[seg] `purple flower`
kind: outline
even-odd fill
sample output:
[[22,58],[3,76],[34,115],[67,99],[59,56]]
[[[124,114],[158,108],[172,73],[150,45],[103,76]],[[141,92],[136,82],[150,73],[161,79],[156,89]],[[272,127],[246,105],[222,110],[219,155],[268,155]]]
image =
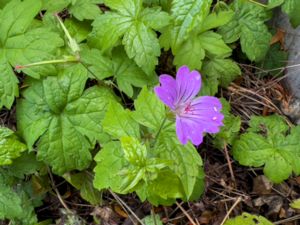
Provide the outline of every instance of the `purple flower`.
[[207,132],[210,133],[217,133],[223,124],[222,121],[224,117],[220,112],[222,105],[218,98],[210,96],[203,96],[195,98],[201,87],[201,76],[198,72],[194,70],[190,72],[188,66],[183,66],[178,69],[176,80],[171,76],[164,74],[159,77],[159,80],[161,85],[154,88],[156,94],[165,105],[167,105],[176,116],[176,132],[179,139],[182,144],[186,144],[190,140],[195,145],[201,144],[203,140],[203,133]]

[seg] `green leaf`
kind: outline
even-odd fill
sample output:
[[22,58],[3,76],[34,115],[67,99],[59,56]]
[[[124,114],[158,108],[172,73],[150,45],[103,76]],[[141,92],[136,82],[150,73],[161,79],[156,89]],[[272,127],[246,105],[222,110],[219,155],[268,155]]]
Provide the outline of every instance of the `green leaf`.
[[147,7],[158,6],[163,7],[161,8],[165,11],[169,11],[169,10],[171,6],[171,2],[168,0],[143,0],[143,2]]
[[294,200],[291,204],[290,202],[290,207],[294,208],[295,209],[300,209],[300,199],[298,199]]
[[37,155],[33,152],[29,153],[28,152],[24,152],[21,156],[15,159],[12,164],[7,167],[8,171],[8,173],[12,176],[22,179],[24,179],[24,176],[32,174],[43,168],[43,166],[46,166],[41,162],[37,161],[36,156]]
[[192,35],[188,40],[183,43],[176,53],[174,59],[174,64],[178,67],[185,65],[189,66],[190,69],[198,69],[200,70],[202,66],[202,62],[206,55],[213,57],[215,56],[223,58],[230,56],[232,51],[223,41],[222,36],[212,31],[206,31],[208,32],[201,33],[197,35]]
[[[130,163],[129,167],[123,169],[120,173],[125,176],[122,182],[122,192],[125,193],[131,192],[135,190],[139,190],[141,186],[148,189],[148,185],[150,186],[155,183],[160,182],[160,178],[158,178],[159,173],[165,172],[166,168],[171,162],[168,160],[163,160],[156,158],[151,157],[147,157],[147,149],[146,145],[140,143],[137,139],[130,137],[121,137],[121,144],[124,154],[124,158]],[[156,185],[156,193],[159,193],[164,186]],[[146,198],[149,197],[147,193]]]
[[224,42],[221,35],[218,34],[212,31],[208,31],[199,35],[199,41],[203,47],[209,54],[210,55],[221,57],[226,57],[230,56],[232,51]]
[[201,96],[213,96],[218,93],[218,88],[219,82],[217,78],[218,77],[214,77],[204,76],[202,73],[202,87],[199,94]]
[[246,225],[244,224],[251,225],[273,225],[273,223],[272,223],[265,218],[266,217],[261,216],[257,216],[246,213],[243,213],[243,214],[232,219],[227,220],[224,225]]
[[121,37],[131,25],[131,17],[129,16],[124,16],[114,12],[105,12],[107,13],[101,15],[96,18],[92,24],[93,28],[92,33],[89,35],[88,40],[88,45],[95,48],[101,49],[103,52],[111,50],[114,47]]
[[299,14],[300,2],[296,0],[285,0],[282,6],[282,10],[287,14],[288,14],[290,21],[293,26],[294,27],[298,27],[296,26],[300,25],[300,16]]
[[0,174],[0,219],[6,219],[4,218],[13,219],[21,218],[22,216],[22,212],[23,210],[21,206],[21,200],[17,193],[13,191],[13,189],[7,185],[3,174]]
[[240,38],[242,50],[247,56],[250,60],[255,61],[261,61],[265,56],[269,48],[269,44],[272,36],[268,30],[267,26],[263,23],[268,19],[269,19],[267,11],[262,7],[256,4],[252,3],[248,1],[240,0],[235,0],[231,6],[235,13],[230,22],[223,26],[219,30],[220,34],[222,35],[226,43],[231,43],[236,41]]
[[43,0],[43,9],[47,10],[48,13],[57,13],[61,11],[66,8],[68,8],[69,12],[76,18],[81,21],[85,19],[89,20],[93,20],[94,19],[99,15],[101,14],[101,11],[97,4],[103,3],[103,0],[63,0],[55,1]]
[[136,139],[132,137],[122,137],[121,140],[121,145],[124,152],[124,156],[128,162],[129,162],[134,165],[141,166],[145,165],[147,156],[147,149],[145,145],[140,144],[140,142]]
[[25,182],[21,180],[11,176],[11,171],[7,168],[0,168],[0,220],[5,219],[9,219],[11,224],[18,225],[32,225],[37,223],[37,218],[34,211],[34,206],[40,206],[39,203],[35,202],[39,196],[33,193],[31,182]]
[[85,20],[83,19],[91,20],[95,19],[97,16],[101,14],[101,11],[97,4],[103,3],[103,0],[75,0],[77,1],[72,1],[71,0],[72,4],[69,8],[70,13],[72,14],[80,21]]
[[161,170],[157,175],[156,179],[144,185],[139,187],[136,191],[140,199],[143,201],[147,200],[152,204],[156,206],[161,205],[171,205],[175,203],[177,198],[185,198],[185,196],[183,188],[180,180],[178,177],[172,170],[168,169],[169,170]]
[[90,33],[92,28],[90,23],[86,21],[79,21],[73,18],[69,18],[65,20],[64,23],[71,36],[75,39],[77,43],[79,43],[87,39],[88,34]]
[[133,97],[134,91],[133,87],[139,87],[141,88],[146,85],[151,85],[156,83],[157,81],[157,77],[155,73],[153,73],[150,75],[145,74],[143,70],[139,67],[136,64],[133,60],[129,59],[124,50],[120,48],[116,48],[113,52],[112,57],[112,73],[117,82],[118,88],[130,97]]
[[142,221],[143,221],[145,225],[163,225],[162,221],[161,220],[159,215],[155,214],[156,215],[151,215],[144,217]]
[[110,188],[114,191],[119,193],[123,192],[122,191],[121,185],[124,179],[120,172],[126,166],[128,166],[128,161],[124,158],[124,154],[122,150],[121,146],[119,142],[110,142],[105,144],[101,150],[94,158],[97,163],[96,167],[94,169],[95,174],[94,183],[95,187],[100,190]]
[[18,140],[18,139],[14,134],[14,132],[9,129],[4,127],[0,127],[0,165],[6,165],[11,164],[13,159],[17,158],[22,154],[20,153],[24,151],[27,149],[25,144],[24,144]]
[[214,12],[210,14],[206,17],[201,25],[200,31],[201,33],[221,26],[226,24],[231,21],[232,17],[234,16],[234,12],[231,10],[221,10],[223,11]]
[[158,41],[156,37],[156,33],[148,28],[143,23],[139,23],[134,26],[131,26],[125,34],[122,42],[125,47],[125,49],[129,58],[134,58],[135,62],[147,73],[150,74],[153,72],[154,68],[158,63],[157,57],[160,55],[160,46]]
[[89,43],[92,46],[96,46],[105,51],[109,50],[114,47],[118,40],[121,38],[127,54],[129,58],[133,59],[142,70],[148,74],[152,74],[156,65],[158,64],[157,58],[160,54],[160,48],[157,36],[153,29],[159,29],[166,25],[169,18],[168,14],[159,10],[158,8],[152,9],[143,8],[141,0],[116,1],[112,0],[108,0],[104,3],[113,10],[96,18],[92,25],[94,27]]
[[[172,171],[178,176],[181,182],[185,194],[184,199],[187,200],[191,197],[195,189],[200,187],[195,187],[200,170],[203,171],[202,164],[202,160],[194,146],[190,142],[186,145],[180,144],[175,134],[175,128],[170,130],[166,129],[162,130],[159,136],[156,148],[155,147],[155,152],[158,156],[158,157],[162,159],[173,160],[173,165],[169,166]],[[202,187],[204,185],[199,185]]]
[[3,8],[0,15],[1,17],[1,25],[0,30],[1,35],[0,40],[3,45],[6,42],[8,38],[12,37],[17,36],[26,32],[32,22],[33,18],[37,15],[41,7],[41,2],[40,0],[34,1],[36,0],[29,0],[23,1],[17,0],[13,0]]
[[1,73],[0,80],[0,107],[1,109],[4,105],[7,109],[11,107],[14,101],[15,96],[19,96],[18,84],[18,80],[13,71],[11,67],[7,61],[6,57],[3,53],[0,53],[0,75]]
[[166,49],[172,48],[173,53],[176,54],[181,44],[186,40],[188,36],[192,31],[195,28],[201,24],[206,16],[208,15],[209,11],[212,1],[210,0],[195,0],[197,1],[191,0],[172,0],[171,15],[174,22],[162,32],[162,36],[160,38],[160,42],[162,46]]
[[81,51],[81,61],[88,69],[91,74],[91,76],[101,80],[112,76],[117,83],[119,90],[122,91],[130,97],[132,97],[134,93],[134,87],[142,87],[148,85],[155,84],[157,81],[157,77],[155,73],[148,75],[139,67],[136,64],[132,59],[129,59],[122,47],[118,47],[113,50],[112,53],[111,59],[107,57],[103,56],[100,50],[94,49],[90,49],[85,46]]
[[159,30],[159,29],[164,27],[168,25],[170,21],[170,17],[166,14],[166,12],[161,11],[160,7],[155,7],[153,8],[145,8],[141,13],[141,17],[146,26],[150,27],[155,30]]
[[113,138],[120,138],[125,136],[129,136],[139,138],[140,136],[139,125],[132,117],[132,112],[128,110],[123,109],[123,108],[119,103],[113,102],[109,105],[109,106],[102,124],[104,131],[111,135],[112,135]]
[[231,20],[230,22],[223,26],[219,27],[218,32],[222,35],[225,42],[226,43],[232,43],[238,40],[241,36],[241,25],[239,24],[239,20],[237,20],[236,15],[235,13],[235,15]]
[[276,7],[281,5],[281,4],[285,2],[285,0],[268,0],[268,4],[267,7],[268,9],[272,9]]
[[220,132],[216,134],[214,140],[213,139],[214,146],[221,150],[225,148],[223,147],[228,144],[232,145],[234,141],[237,137],[240,130],[241,124],[241,120],[239,116],[234,116],[234,115],[230,113],[230,105],[226,100],[222,98],[221,100],[223,108],[222,109],[222,113],[224,116],[224,121],[223,119],[224,126],[222,126]]
[[223,87],[227,87],[231,82],[239,76],[241,75],[241,71],[237,63],[230,59],[226,59],[214,57],[204,63],[203,71],[204,75],[205,73],[208,77],[218,79],[220,83]]
[[97,165],[94,170],[95,172],[95,177],[94,184],[97,189],[110,188],[115,192],[124,194],[136,191],[141,200],[143,201],[147,200],[156,205],[164,203],[173,204],[176,198],[181,198],[184,196],[181,184],[175,173],[168,168],[171,164],[170,159],[148,158],[146,146],[140,143],[137,139],[130,137],[123,137],[121,140],[121,146],[119,142],[112,142],[105,144],[103,149],[97,154],[95,158]]
[[253,117],[250,122],[250,127],[247,133],[241,135],[240,139],[234,142],[233,147],[233,155],[236,160],[238,160],[241,165],[259,167],[264,166],[264,173],[269,179],[275,183],[279,183],[288,178],[292,173],[299,174],[300,172],[300,165],[299,161],[300,157],[300,149],[296,139],[300,133],[300,127],[298,126],[291,129],[290,134],[286,135],[288,127],[281,117],[275,115],[267,117]]
[[0,0],[0,9],[2,9],[5,5],[11,1],[12,0]]
[[[25,65],[30,63],[35,62],[52,59],[54,55],[59,47],[63,46],[63,40],[55,33],[44,27],[40,27],[32,30],[27,31],[26,33],[11,37],[7,40],[5,46],[7,57],[12,65]],[[22,69],[23,72],[35,78],[40,78],[40,76],[45,76],[48,74],[43,74],[44,70],[41,69],[42,66],[36,66],[38,67],[33,67]]]
[[175,57],[174,58],[174,64],[178,67],[182,66],[183,65],[187,65],[191,70],[194,69],[198,69],[200,70],[202,66],[202,61],[205,57],[205,51],[200,41],[199,42],[199,37],[195,35],[192,35],[188,40],[183,43],[176,53]]
[[90,71],[90,76],[94,77],[100,80],[104,79],[108,77],[112,76],[112,68],[111,70],[112,65],[112,61],[108,58],[104,56],[103,55],[100,50],[94,48],[90,49],[86,46],[81,48],[80,54],[81,62],[86,68],[87,66],[89,73]]
[[82,198],[94,205],[100,204],[102,200],[101,193],[93,187],[93,182],[92,184],[93,178],[93,176],[88,172],[82,172],[80,173],[72,174],[68,173],[64,174],[64,176],[63,177],[72,185],[77,189],[80,190],[80,194]]
[[68,6],[72,0],[64,0],[56,1],[42,0],[42,5],[43,3],[42,9],[47,10],[47,12],[54,13],[56,13],[62,10],[67,7],[68,7]]
[[255,61],[260,61],[264,59],[268,50],[270,45],[270,41],[272,36],[269,32],[266,26],[261,23],[255,23],[251,22],[253,23],[248,23],[247,26],[242,26],[241,31],[241,36],[240,40],[241,42],[242,50],[247,56],[250,60]]
[[[34,199],[38,198],[36,197],[38,196],[30,195],[26,189],[30,186],[29,188],[32,189],[29,182],[28,184],[25,183],[16,187],[17,191],[17,194],[21,201],[22,215],[19,216],[21,217],[16,218],[12,218],[11,223],[13,225],[36,225],[37,223],[37,217],[34,210],[35,205],[34,204]],[[39,206],[41,205],[36,205]]]
[[[34,19],[34,18],[39,12],[41,8],[41,2],[38,0],[27,0],[23,1],[17,0],[13,0],[6,4],[1,12],[0,17],[0,52],[1,50],[0,59],[0,71],[2,75],[0,81],[0,108],[3,106],[10,108],[14,100],[14,96],[18,96],[18,91],[17,87],[18,81],[13,72],[9,64],[13,66],[31,63],[29,62],[40,61],[46,59],[51,59],[58,48],[63,45],[63,42],[57,34],[44,27],[31,28],[30,26]],[[38,72],[41,67],[36,67],[34,68],[30,68],[24,69],[24,72],[33,77],[39,78],[40,74]]]
[[282,75],[284,69],[282,69],[286,66],[288,59],[288,53],[285,51],[280,49],[280,44],[276,44],[271,46],[265,58],[261,63],[261,66],[259,66],[265,70],[258,74],[261,76],[264,76],[270,74],[274,76],[277,76]]
[[114,100],[114,95],[107,88],[95,86],[83,91],[87,77],[86,70],[79,65],[65,70],[56,77],[48,77],[41,81],[30,81],[30,87],[23,93],[24,99],[19,101],[17,109],[17,120],[19,129],[30,149],[37,139],[40,138],[37,144],[38,148],[38,159],[47,163],[53,167],[54,172],[61,174],[67,171],[74,169],[82,170],[88,166],[91,159],[91,155],[89,151],[93,148],[96,140],[100,140],[103,136],[103,130],[101,124],[107,106],[110,101]]
[[152,129],[158,131],[163,121],[166,116],[165,111],[165,107],[164,105],[153,92],[144,87],[137,98],[134,103],[135,109],[136,110],[133,115],[133,118],[138,122],[143,125]]
[[273,138],[274,137],[276,137],[276,135],[281,133],[284,134],[286,133],[289,128],[289,127],[283,119],[283,118],[279,116],[273,115],[274,116],[262,117],[256,116],[252,117],[250,121],[249,122],[249,126],[248,131],[259,133],[261,132],[263,135],[267,135]]

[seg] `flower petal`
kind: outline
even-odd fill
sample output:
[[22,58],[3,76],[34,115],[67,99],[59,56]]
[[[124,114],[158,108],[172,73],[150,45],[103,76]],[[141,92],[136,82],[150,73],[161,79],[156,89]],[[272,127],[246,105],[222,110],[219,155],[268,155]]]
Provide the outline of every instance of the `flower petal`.
[[223,122],[224,116],[220,111],[222,109],[222,105],[219,99],[215,97],[207,96],[203,96],[197,98],[192,101],[190,107],[190,111],[182,115],[181,116],[181,117],[194,121],[194,123],[198,124],[198,129],[202,130],[202,132],[216,133],[220,131],[220,126],[223,126]]
[[176,117],[176,133],[179,140],[183,145],[187,144],[188,140],[188,136],[186,132],[187,132],[189,128],[187,127],[185,123],[183,123],[180,117]]
[[177,95],[177,99],[176,104],[179,105],[189,101],[197,95],[201,87],[201,76],[199,72],[195,70],[194,70],[190,72],[188,67],[187,66],[183,66],[178,69],[176,80]]
[[154,91],[161,101],[172,109],[174,110],[175,109],[176,93],[176,82],[174,78],[172,76],[168,75],[161,75],[159,78],[159,79],[161,86],[156,86],[154,89]]
[[190,141],[195,145],[200,145],[203,141],[203,132],[202,130],[195,121],[177,116],[176,121],[176,132],[179,139],[182,144],[186,144],[188,140],[192,140]]

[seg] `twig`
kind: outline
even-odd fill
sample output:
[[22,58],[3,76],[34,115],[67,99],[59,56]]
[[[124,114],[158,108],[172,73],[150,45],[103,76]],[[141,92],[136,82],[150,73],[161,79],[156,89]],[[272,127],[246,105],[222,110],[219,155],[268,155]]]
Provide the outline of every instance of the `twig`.
[[192,225],[197,225],[194,221],[192,217],[191,219],[191,217],[183,207],[177,202],[176,203],[176,204],[188,219]]
[[226,221],[233,210],[241,201],[243,199],[240,197],[238,197],[236,201],[229,210],[225,216],[223,220],[220,225],[223,225]]
[[278,221],[272,223],[276,225],[279,224],[284,224],[288,222],[297,221],[295,220],[300,220],[300,215],[295,215],[295,216]]
[[[193,216],[193,218],[196,218],[196,216],[193,210],[191,210],[191,212]],[[195,220],[197,225],[200,225],[198,221],[198,219]],[[188,205],[191,209],[190,203],[188,201]]]
[[126,211],[128,210],[132,215],[141,225],[146,225],[141,220],[131,209],[120,197],[110,190],[109,191],[113,196],[119,203],[122,208]]
[[63,199],[60,194],[56,186],[55,187],[55,183],[50,169],[48,166],[47,170],[48,168],[48,173],[50,177],[52,187],[56,194],[59,200],[62,205],[66,210],[68,213],[73,214],[73,213],[66,204],[63,200]]
[[231,177],[232,181],[233,181],[235,186],[236,186],[236,182],[234,174],[232,167],[231,161],[229,155],[227,147],[227,145],[224,140],[224,149],[225,155],[227,162]]

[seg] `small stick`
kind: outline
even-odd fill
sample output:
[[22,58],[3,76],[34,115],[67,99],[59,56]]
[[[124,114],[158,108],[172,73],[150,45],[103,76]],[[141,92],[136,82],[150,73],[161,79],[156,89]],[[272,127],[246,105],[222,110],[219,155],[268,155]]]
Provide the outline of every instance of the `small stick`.
[[135,219],[142,225],[146,225],[141,220],[131,209],[120,197],[113,192],[114,191],[109,190],[109,191],[113,196],[120,204],[122,208],[126,211],[127,210],[131,213],[134,218],[135,216]]
[[238,197],[236,201],[229,210],[225,216],[223,220],[220,225],[223,225],[226,221],[233,210],[241,201],[243,199],[240,197]]
[[191,219],[191,217],[187,212],[181,205],[181,203],[180,205],[177,201],[176,204],[188,219],[190,222],[191,223],[193,224],[191,225],[197,225],[194,221],[192,217]]
[[66,210],[69,214],[73,214],[73,213],[66,204],[63,200],[63,199],[60,194],[56,186],[55,187],[55,183],[50,169],[48,166],[47,170],[48,168],[48,174],[49,174],[52,187],[56,194],[59,200],[62,205]]
[[227,162],[231,177],[232,181],[233,181],[235,186],[236,186],[236,182],[234,174],[232,167],[231,161],[230,158],[227,147],[227,145],[224,140],[224,149],[225,155]]
[[277,225],[282,224],[289,222],[296,221],[300,220],[300,215],[295,215],[295,216],[278,221],[272,223],[276,225],[279,224]]

